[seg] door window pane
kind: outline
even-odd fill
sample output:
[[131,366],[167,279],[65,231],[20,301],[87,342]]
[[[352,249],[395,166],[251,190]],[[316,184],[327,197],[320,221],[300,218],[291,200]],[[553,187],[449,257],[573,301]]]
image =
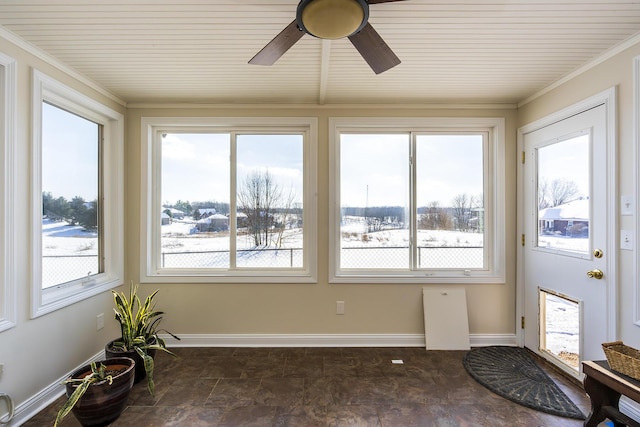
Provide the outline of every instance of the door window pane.
[[553,143],[537,149],[538,219],[538,247],[582,254],[589,253],[589,232],[590,210],[589,187],[590,180],[589,171],[589,148],[590,134],[585,134]]
[[42,287],[46,288],[95,275],[103,271],[101,264],[100,189],[100,125],[45,102],[42,106]]

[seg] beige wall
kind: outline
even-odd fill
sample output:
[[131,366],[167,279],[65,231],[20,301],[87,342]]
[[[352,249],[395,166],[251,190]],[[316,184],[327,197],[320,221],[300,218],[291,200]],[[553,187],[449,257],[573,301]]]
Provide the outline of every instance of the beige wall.
[[[612,87],[617,87],[617,101],[618,195],[635,195],[634,168],[636,169],[634,129],[637,120],[634,116],[633,94],[634,90],[633,75],[633,59],[640,54],[640,45],[635,45],[610,59],[585,72],[521,107],[518,112],[518,128]],[[617,312],[618,338],[635,347],[640,347],[640,328],[634,324],[634,291],[638,284],[634,280],[634,267],[637,262],[630,251],[619,250],[618,293],[618,308]],[[618,216],[620,229],[635,230],[635,216]],[[638,203],[636,199],[636,216],[638,209]]]
[[[139,279],[140,258],[140,117],[169,116],[243,116],[247,117],[270,116],[286,117],[297,116],[318,117],[318,284],[152,284],[142,286],[146,292],[160,287],[159,300],[167,313],[165,326],[174,333],[193,334],[424,334],[422,299],[422,285],[372,284],[328,284],[328,278],[329,176],[328,117],[435,117],[441,116],[502,117],[506,119],[506,196],[507,274],[507,283],[494,285],[478,284],[467,285],[470,334],[515,334],[515,328],[515,238],[515,155],[515,110],[456,110],[314,107],[290,108],[220,108],[174,109],[161,108],[129,109],[126,154],[127,212],[126,216],[127,270],[128,278]],[[346,313],[343,317],[335,314],[336,300],[345,301]]]

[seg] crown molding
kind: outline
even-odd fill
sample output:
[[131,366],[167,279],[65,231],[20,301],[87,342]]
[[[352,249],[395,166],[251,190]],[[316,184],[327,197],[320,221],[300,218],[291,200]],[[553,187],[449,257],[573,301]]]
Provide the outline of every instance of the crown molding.
[[205,103],[171,102],[128,102],[127,107],[133,109],[210,109],[214,108],[231,109],[264,109],[273,110],[274,108],[283,109],[316,109],[327,110],[331,109],[368,110],[376,109],[395,110],[509,110],[514,110],[518,108],[518,105],[514,103],[454,103],[450,104],[446,103],[404,104],[293,104],[227,104]]

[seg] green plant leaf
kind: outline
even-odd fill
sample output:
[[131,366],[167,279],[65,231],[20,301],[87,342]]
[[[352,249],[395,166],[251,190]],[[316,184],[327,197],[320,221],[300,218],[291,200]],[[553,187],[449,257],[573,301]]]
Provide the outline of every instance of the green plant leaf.
[[[115,305],[114,309],[115,319],[120,323],[122,339],[113,343],[113,349],[127,351],[135,351],[142,357],[148,381],[148,388],[151,394],[154,395],[154,383],[153,379],[154,363],[153,359],[146,350],[161,350],[174,357],[178,357],[167,349],[165,341],[158,336],[159,325],[165,312],[155,309],[155,298],[160,290],[156,290],[145,298],[143,304],[138,294],[138,285],[131,281],[128,298],[124,292],[112,291]],[[174,338],[180,340],[177,336],[163,329],[163,331],[169,334]]]
[[[69,413],[84,394],[92,383],[104,378],[104,374],[106,367],[101,363],[99,369],[93,361],[91,367],[92,373],[81,379],[70,379],[64,382],[66,383],[78,382],[80,383],[69,397],[57,414],[56,419],[54,423],[54,427],[57,427],[58,423]],[[100,372],[102,373],[102,377],[100,377]]]

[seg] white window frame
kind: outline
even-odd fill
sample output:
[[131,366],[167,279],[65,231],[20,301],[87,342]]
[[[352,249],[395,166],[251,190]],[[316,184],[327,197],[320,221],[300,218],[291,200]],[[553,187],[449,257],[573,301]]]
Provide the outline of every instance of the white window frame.
[[[124,280],[124,198],[123,194],[124,160],[123,150],[124,130],[124,116],[99,102],[34,69],[32,79],[32,175],[31,195],[32,199],[31,220],[32,239],[31,276],[32,291],[31,296],[31,318],[38,317],[111,289],[122,284]],[[45,101],[99,124],[103,127],[102,175],[104,191],[102,203],[103,225],[100,237],[103,241],[104,272],[57,286],[42,290],[42,105]]]
[[[418,283],[422,284],[435,283],[441,284],[452,283],[505,283],[505,275],[505,122],[504,118],[417,118],[344,117],[329,119],[330,172],[329,219],[329,283]],[[438,132],[488,132],[489,136],[487,151],[485,155],[485,189],[485,224],[487,228],[485,244],[487,268],[482,270],[408,270],[404,271],[376,269],[340,270],[340,135],[345,132],[358,133],[385,132],[419,133]]]
[[16,326],[16,280],[14,267],[15,263],[14,255],[16,251],[15,246],[14,222],[15,214],[15,177],[16,121],[17,95],[16,60],[0,52],[0,87],[2,87],[2,95],[0,99],[0,162],[3,166],[4,173],[0,175],[0,207],[3,219],[0,223],[0,238],[2,242],[0,249],[0,277],[0,332]]
[[[227,117],[223,118],[209,117],[142,117],[141,122],[141,215],[141,249],[140,283],[163,283],[179,281],[185,283],[317,283],[317,222],[316,218],[317,194],[317,119],[312,117]],[[154,185],[155,180],[160,180],[161,155],[160,148],[160,134],[178,130],[182,131],[203,132],[207,131],[216,132],[301,132],[304,136],[303,158],[304,204],[303,222],[304,226],[303,255],[303,267],[290,269],[190,269],[184,268],[178,269],[160,268],[160,217],[157,213],[161,203],[161,185]]]

